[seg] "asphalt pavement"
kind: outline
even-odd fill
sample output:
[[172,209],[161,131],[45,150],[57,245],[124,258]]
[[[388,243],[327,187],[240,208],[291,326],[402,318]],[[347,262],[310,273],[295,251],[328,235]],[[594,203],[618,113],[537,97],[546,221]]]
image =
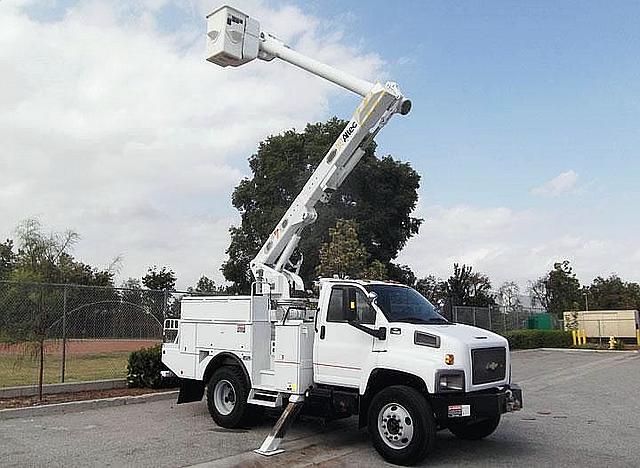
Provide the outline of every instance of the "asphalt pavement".
[[[5,467],[22,466],[108,466],[165,467],[198,465],[206,467],[249,466],[257,467],[280,466],[386,466],[369,443],[366,431],[357,429],[355,418],[333,422],[324,427],[319,421],[303,419],[295,423],[282,446],[286,452],[267,459],[251,452],[260,445],[275,420],[268,420],[252,430],[228,430],[217,427],[210,418],[204,402],[178,405],[169,400],[80,412],[0,421],[0,464]],[[525,410],[505,415],[498,430],[485,440],[475,442],[459,441],[447,431],[439,432],[435,451],[425,460],[424,466],[620,466],[640,466],[640,353],[599,353],[580,351],[536,351],[513,352],[514,382],[521,383],[524,392]]]

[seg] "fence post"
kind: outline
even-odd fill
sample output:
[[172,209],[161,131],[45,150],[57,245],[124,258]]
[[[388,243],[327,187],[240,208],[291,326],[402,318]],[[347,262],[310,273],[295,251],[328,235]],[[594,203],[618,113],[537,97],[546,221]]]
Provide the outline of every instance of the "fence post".
[[493,307],[489,306],[488,311],[488,322],[489,330],[493,331],[492,326],[492,308]]
[[62,347],[61,370],[61,383],[64,383],[65,379],[66,353],[67,327],[67,322],[66,324],[67,316],[67,287],[65,284],[63,291],[63,305],[62,328]]
[[39,401],[42,401],[43,395],[44,367],[44,352],[46,335],[45,334],[46,332],[44,328],[46,323],[46,318],[45,320],[44,313],[43,295],[42,284],[39,287],[39,335],[39,370],[38,389],[38,393]]
[[164,325],[164,321],[167,317],[168,306],[169,296],[169,291],[166,287],[164,290],[164,297],[162,315],[163,313],[162,320],[162,321]]
[[473,322],[473,326],[476,326],[476,308],[475,306],[473,307],[472,308]]

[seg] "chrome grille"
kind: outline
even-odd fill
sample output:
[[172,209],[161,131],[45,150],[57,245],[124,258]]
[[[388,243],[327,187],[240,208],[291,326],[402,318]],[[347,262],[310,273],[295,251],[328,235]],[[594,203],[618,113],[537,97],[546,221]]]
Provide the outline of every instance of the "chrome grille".
[[472,383],[475,385],[488,383],[503,380],[506,374],[506,349],[503,347],[494,347],[490,348],[482,348],[472,350]]

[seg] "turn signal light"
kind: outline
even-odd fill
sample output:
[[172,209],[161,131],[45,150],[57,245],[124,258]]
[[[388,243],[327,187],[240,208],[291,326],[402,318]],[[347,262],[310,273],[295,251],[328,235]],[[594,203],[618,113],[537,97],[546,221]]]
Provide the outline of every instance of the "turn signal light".
[[454,363],[454,355],[452,354],[445,354],[444,362],[448,365],[453,365]]

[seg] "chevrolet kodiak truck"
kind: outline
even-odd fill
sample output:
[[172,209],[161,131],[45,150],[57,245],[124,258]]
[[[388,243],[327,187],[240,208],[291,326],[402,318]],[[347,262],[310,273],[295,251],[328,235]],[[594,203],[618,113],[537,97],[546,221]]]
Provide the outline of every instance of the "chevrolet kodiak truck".
[[[244,427],[257,419],[265,408],[282,409],[281,417],[256,453],[268,456],[275,455],[288,427],[300,411],[330,419],[357,416],[360,427],[367,427],[374,447],[387,461],[405,466],[422,461],[433,447],[437,430],[447,429],[461,439],[482,439],[497,429],[502,414],[522,408],[522,391],[512,382],[509,349],[506,339],[487,330],[449,322],[436,311],[432,304],[411,287],[389,282],[327,278],[319,279],[319,299],[303,298],[304,283],[298,274],[302,259],[292,262],[304,228],[315,221],[317,203],[327,200],[336,191],[361,158],[368,143],[395,114],[407,115],[412,107],[395,82],[370,83],[295,52],[272,35],[261,31],[258,21],[227,5],[208,16],[207,60],[222,67],[236,67],[258,58],[269,62],[277,57],[363,96],[362,101],[345,128],[250,264],[255,281],[248,296],[187,297],[182,300],[180,319],[165,320],[165,336],[172,337],[162,347],[162,362],[182,381],[178,403],[200,401],[205,393],[210,414],[218,425],[228,428]],[[242,105],[251,105],[251,95]]]

